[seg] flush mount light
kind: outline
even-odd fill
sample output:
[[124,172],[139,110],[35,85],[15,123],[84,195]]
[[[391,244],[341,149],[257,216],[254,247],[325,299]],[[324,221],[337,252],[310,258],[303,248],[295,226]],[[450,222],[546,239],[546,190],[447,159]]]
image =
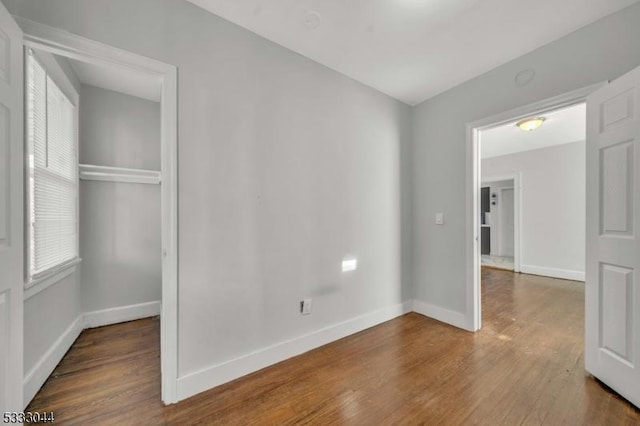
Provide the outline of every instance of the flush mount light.
[[545,119],[544,117],[530,117],[532,118],[527,118],[520,121],[516,123],[517,127],[524,131],[530,131],[538,129],[544,123]]

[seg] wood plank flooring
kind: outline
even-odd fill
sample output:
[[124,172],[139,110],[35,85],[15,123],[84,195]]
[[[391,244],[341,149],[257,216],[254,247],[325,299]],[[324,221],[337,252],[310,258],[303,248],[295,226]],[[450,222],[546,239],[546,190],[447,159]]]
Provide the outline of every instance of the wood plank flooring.
[[465,332],[414,313],[393,320],[198,395],[180,403],[165,407],[160,402],[159,345],[159,318],[147,319],[84,331],[29,406],[28,411],[55,411],[56,424],[171,424],[180,425],[203,424],[256,425],[268,424],[375,425],[417,424],[442,425],[518,425],[639,425],[640,411],[584,373],[583,344],[584,291],[582,283],[486,269],[483,273],[483,329],[477,333]]

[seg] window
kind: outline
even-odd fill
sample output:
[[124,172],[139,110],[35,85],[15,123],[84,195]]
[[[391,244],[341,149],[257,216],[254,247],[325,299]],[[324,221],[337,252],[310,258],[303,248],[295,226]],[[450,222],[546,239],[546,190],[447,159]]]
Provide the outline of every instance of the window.
[[26,129],[28,152],[28,238],[28,263],[29,281],[35,280],[77,259],[78,255],[78,172],[76,125],[76,108],[52,78],[33,52],[29,51],[27,56],[26,95]]

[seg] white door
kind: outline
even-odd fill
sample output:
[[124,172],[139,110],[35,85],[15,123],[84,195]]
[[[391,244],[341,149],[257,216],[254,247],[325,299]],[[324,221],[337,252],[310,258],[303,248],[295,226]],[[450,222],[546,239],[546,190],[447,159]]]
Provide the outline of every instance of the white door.
[[592,374],[635,405],[640,407],[640,67],[595,92],[587,98],[587,231],[585,368]]
[[22,32],[4,6],[0,2],[0,415],[6,411],[23,411],[23,393],[23,278],[23,146],[23,59]]
[[500,191],[500,230],[499,235],[500,241],[499,248],[500,256],[514,257],[514,190],[513,188],[501,188]]

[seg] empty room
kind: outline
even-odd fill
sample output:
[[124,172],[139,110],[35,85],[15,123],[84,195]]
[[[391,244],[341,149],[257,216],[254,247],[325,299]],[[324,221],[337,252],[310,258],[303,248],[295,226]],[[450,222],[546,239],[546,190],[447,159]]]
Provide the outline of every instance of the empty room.
[[0,0],[0,410],[4,423],[115,424],[639,424],[640,417],[640,2],[636,0],[500,1],[452,0]]

